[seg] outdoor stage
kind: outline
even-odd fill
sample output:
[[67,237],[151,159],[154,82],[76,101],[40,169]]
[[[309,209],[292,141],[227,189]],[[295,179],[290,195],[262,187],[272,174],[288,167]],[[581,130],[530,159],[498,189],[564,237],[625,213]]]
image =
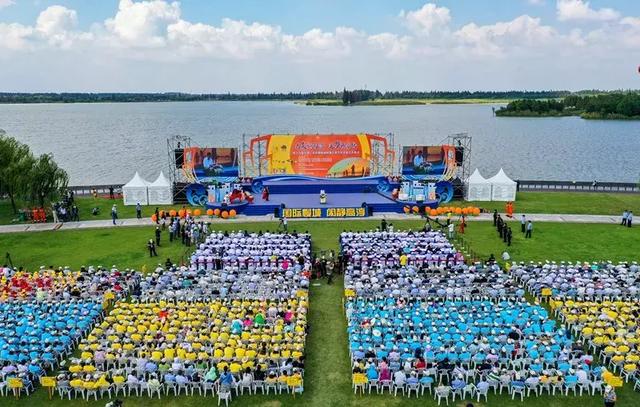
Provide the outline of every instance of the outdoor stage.
[[[391,196],[391,191],[399,186],[381,176],[373,177],[342,179],[324,179],[305,176],[268,176],[254,179],[252,183],[243,185],[243,189],[252,191],[255,200],[250,204],[245,202],[228,205],[224,208],[218,203],[206,204],[207,209],[234,209],[239,213],[249,216],[270,215],[293,217],[359,217],[368,216],[372,213],[404,213],[404,207],[417,205],[421,207],[428,206],[434,208],[438,206],[437,201],[428,201],[419,203],[396,201]],[[320,191],[325,191],[328,200],[324,204],[320,204]],[[270,190],[268,202],[262,198],[262,191],[266,188]]]

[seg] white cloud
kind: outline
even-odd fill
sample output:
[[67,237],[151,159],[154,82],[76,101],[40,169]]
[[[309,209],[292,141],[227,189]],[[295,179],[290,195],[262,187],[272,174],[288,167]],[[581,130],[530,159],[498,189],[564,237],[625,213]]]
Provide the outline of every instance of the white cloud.
[[408,28],[417,34],[424,35],[429,35],[442,29],[447,27],[451,19],[450,10],[445,7],[439,7],[432,3],[427,3],[418,10],[406,12],[403,9],[400,13],[400,16],[404,21]]
[[260,52],[273,50],[277,46],[281,28],[257,23],[247,24],[245,22],[228,19],[224,19],[220,27],[197,23],[195,24],[182,20],[168,26],[168,38],[173,45],[194,55],[201,53],[221,58],[228,58],[247,59]]
[[495,56],[502,55],[505,49],[514,47],[521,48],[537,48],[549,43],[555,37],[557,37],[557,33],[552,27],[542,25],[540,19],[531,17],[527,15],[522,15],[511,21],[505,22],[500,22],[490,25],[479,26],[474,23],[467,24],[453,34],[461,43],[471,47],[472,51],[480,55],[491,55]]
[[[184,19],[180,3],[160,0],[121,0],[110,18],[92,23],[90,30],[80,30],[78,12],[61,6],[51,6],[44,10],[32,24],[0,23],[0,60],[11,60],[10,69],[0,70],[0,89],[26,90],[30,85],[35,90],[51,89],[70,90],[69,86],[84,86],[75,90],[130,90],[240,91],[341,88],[369,83],[384,88],[495,88],[519,83],[523,86],[564,87],[583,78],[586,87],[599,87],[598,83],[616,83],[615,87],[635,87],[634,83],[624,86],[624,76],[611,74],[629,59],[640,57],[640,17],[623,17],[609,22],[615,11],[608,9],[593,10],[587,2],[564,0],[565,6],[579,4],[577,9],[563,9],[563,16],[575,20],[591,19],[593,24],[563,27],[557,30],[534,16],[522,15],[512,20],[481,25],[472,21],[454,28],[450,10],[431,3],[400,13],[400,21],[409,29],[407,34],[388,32],[363,32],[351,27],[338,27],[332,30],[312,28],[301,34],[290,34],[278,25],[226,19],[215,25]],[[46,64],[51,68],[46,76],[39,75],[39,68]],[[501,72],[493,82],[484,82],[486,76]],[[602,67],[603,73],[594,74],[592,67]],[[25,77],[42,78],[26,82]]]
[[164,1],[158,0],[138,2],[134,2],[131,0],[120,0],[118,10],[114,18],[105,21],[105,25],[108,31],[114,36],[114,40],[121,45],[127,45],[137,47],[161,47],[165,45],[168,28],[170,25],[178,22],[181,14],[180,5],[178,2],[169,3]]
[[284,52],[304,59],[313,58],[335,58],[348,56],[352,52],[354,43],[362,39],[363,35],[354,29],[346,27],[337,27],[334,32],[325,32],[316,28],[309,30],[300,36],[288,35],[283,35],[282,40],[282,48]]
[[21,24],[13,23],[10,24],[0,23],[0,48],[5,48],[9,50],[23,50],[29,47],[29,38],[33,33],[33,28]]
[[0,9],[2,9],[10,6],[15,4],[15,1],[13,0],[0,0]]
[[591,8],[589,1],[577,0],[557,0],[557,16],[560,21],[581,20],[608,21],[619,19],[620,13],[613,9],[609,8],[601,8],[597,10]]
[[367,38],[367,41],[371,48],[375,50],[380,50],[385,53],[383,54],[390,58],[402,58],[407,56],[411,45],[411,37],[407,36],[403,36],[401,37],[395,34],[389,33],[379,33],[381,34],[372,35]]

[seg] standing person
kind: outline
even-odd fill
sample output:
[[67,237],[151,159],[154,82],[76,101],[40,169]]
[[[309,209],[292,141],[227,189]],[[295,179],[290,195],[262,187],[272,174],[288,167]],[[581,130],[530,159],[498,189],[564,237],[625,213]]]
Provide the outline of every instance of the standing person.
[[508,226],[507,233],[507,245],[510,246],[511,246],[512,238],[512,229],[509,227]]
[[383,218],[381,222],[381,231],[385,232],[386,230],[387,232],[387,224],[386,219]]
[[156,224],[159,224],[160,220],[159,208],[157,207],[156,206],[154,213],[156,216]]
[[161,235],[161,231],[159,227],[156,227],[155,232],[156,245],[159,247],[161,245],[160,242]]
[[631,211],[629,211],[627,219],[627,227],[632,227],[633,217],[633,212]]
[[454,223],[449,223],[448,228],[448,235],[449,239],[453,239],[455,230],[455,226]]
[[507,237],[509,226],[508,228],[507,222],[504,222],[503,226],[502,235],[504,244],[505,243],[507,243]]
[[142,217],[142,208],[140,202],[137,202],[136,205],[136,215],[137,219],[141,219]]
[[169,231],[169,242],[172,242],[174,238],[175,223],[171,222],[168,229]]
[[461,220],[459,227],[459,232],[460,234],[464,234],[466,225],[466,221],[464,215],[463,217],[462,215]]
[[154,242],[153,239],[150,239],[147,245],[149,251],[150,257],[152,257],[157,256],[156,247]]
[[523,214],[521,217],[521,232],[524,233],[526,232],[526,216]]
[[604,403],[605,407],[614,407],[617,400],[617,396],[613,387],[609,385],[606,385],[605,388],[604,395],[603,393]]
[[263,188],[262,195],[262,199],[265,201],[269,201],[269,190],[268,186],[266,186]]
[[52,203],[51,205],[51,209],[53,218],[53,222],[55,223],[59,223],[58,213],[57,210],[56,205]]
[[111,186],[109,188],[109,199],[114,199],[114,188],[115,187]]
[[497,225],[498,218],[498,214],[497,209],[494,209],[493,216],[493,226],[496,227]]
[[72,220],[77,222],[80,220],[79,217],[79,210],[77,206],[78,205],[73,204],[71,211],[72,213]]
[[531,238],[532,236],[533,225],[531,220],[529,220],[527,224],[526,229],[525,238]]
[[327,284],[332,284],[334,267],[334,263],[331,259],[330,261],[328,261],[326,266],[327,270],[327,275],[328,277]]
[[111,211],[111,214],[113,225],[116,225],[116,220],[118,217],[117,213],[117,209],[116,204],[113,204]]

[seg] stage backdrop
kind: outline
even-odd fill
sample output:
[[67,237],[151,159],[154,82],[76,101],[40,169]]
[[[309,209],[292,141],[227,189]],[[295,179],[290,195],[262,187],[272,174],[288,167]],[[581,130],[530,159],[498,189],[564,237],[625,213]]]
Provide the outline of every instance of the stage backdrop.
[[389,144],[388,137],[372,134],[330,134],[320,135],[302,134],[292,135],[270,134],[258,136],[251,139],[243,152],[243,167],[244,175],[254,177],[272,175],[301,175],[325,178],[348,178],[363,177],[375,175],[390,175],[395,161],[395,153]]
[[238,157],[236,148],[209,148],[189,147],[184,149],[184,156],[183,169],[192,171],[197,179],[216,177],[238,177]]
[[458,164],[456,160],[456,148],[451,145],[442,145],[440,146],[404,146],[402,150],[402,174],[416,179],[423,178],[440,179],[447,180],[455,177]]

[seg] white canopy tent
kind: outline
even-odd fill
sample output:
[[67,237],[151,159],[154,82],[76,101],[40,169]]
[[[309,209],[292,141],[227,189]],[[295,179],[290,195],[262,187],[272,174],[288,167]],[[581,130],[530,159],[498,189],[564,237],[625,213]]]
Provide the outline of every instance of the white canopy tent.
[[124,205],[136,205],[138,202],[142,205],[148,205],[148,187],[149,183],[145,180],[136,172],[133,178],[126,184],[122,188],[123,197]]
[[159,205],[172,204],[173,202],[172,191],[170,182],[161,171],[157,179],[152,183],[148,185],[148,201],[149,205]]
[[488,179],[492,186],[492,201],[515,201],[516,197],[517,183],[508,177],[505,173],[501,167],[499,171],[495,176]]
[[491,182],[483,177],[477,168],[469,178],[467,182],[467,192],[466,201],[492,201],[492,186]]

